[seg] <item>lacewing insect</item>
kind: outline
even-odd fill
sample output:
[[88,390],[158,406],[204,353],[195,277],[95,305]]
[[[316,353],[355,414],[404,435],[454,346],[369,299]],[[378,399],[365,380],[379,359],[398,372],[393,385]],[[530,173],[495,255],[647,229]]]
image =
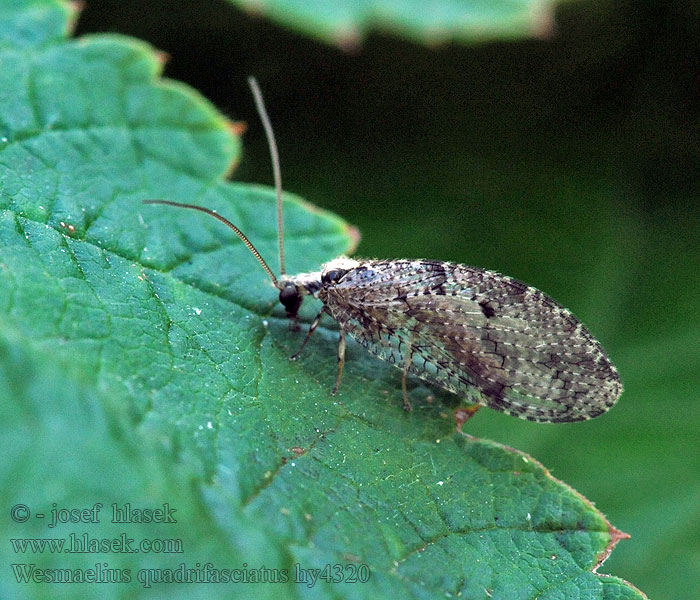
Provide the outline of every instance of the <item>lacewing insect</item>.
[[286,275],[284,263],[281,174],[275,140],[258,85],[252,77],[248,80],[268,139],[276,186],[280,278],[276,277],[252,243],[235,225],[209,208],[163,200],[148,200],[143,203],[167,205],[201,211],[215,218],[233,230],[259,262],[279,292],[279,299],[294,324],[305,295],[320,299],[323,305],[311,324],[300,349],[292,358],[298,356],[326,313],[339,324],[338,367],[333,395],[338,389],[343,371],[347,334],[378,357],[402,369],[403,406],[410,411],[405,379],[409,373],[477,403],[516,417],[539,422],[572,422],[594,418],[611,408],[623,390],[617,372],[596,339],[571,312],[540,291],[517,280],[491,271],[452,263],[424,260],[369,260],[340,257],[323,265],[319,272]]

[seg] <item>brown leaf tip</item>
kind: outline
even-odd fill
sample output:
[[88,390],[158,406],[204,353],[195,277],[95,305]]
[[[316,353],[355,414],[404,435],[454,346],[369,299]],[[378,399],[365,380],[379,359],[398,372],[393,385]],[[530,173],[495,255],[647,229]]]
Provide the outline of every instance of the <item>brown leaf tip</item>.
[[340,28],[333,33],[333,40],[336,46],[342,51],[351,54],[359,52],[362,43],[363,37],[360,31],[356,28],[352,26]]
[[166,52],[161,50],[157,50],[155,53],[155,57],[157,61],[161,67],[167,63],[170,59],[170,54]]
[[248,125],[246,121],[232,121],[228,123],[229,130],[234,136],[240,137],[247,131]]
[[545,40],[554,38],[557,33],[557,27],[554,14],[554,10],[552,4],[549,0],[543,0],[540,2],[533,4],[531,11],[531,19],[530,28],[534,37]]
[[610,537],[610,541],[606,547],[596,558],[596,563],[592,570],[594,573],[605,562],[618,542],[625,539],[630,539],[630,535],[616,528],[608,522],[608,529]]
[[361,234],[358,228],[352,225],[347,224],[346,227],[345,232],[350,239],[349,245],[346,250],[346,254],[352,255],[357,248],[361,240]]

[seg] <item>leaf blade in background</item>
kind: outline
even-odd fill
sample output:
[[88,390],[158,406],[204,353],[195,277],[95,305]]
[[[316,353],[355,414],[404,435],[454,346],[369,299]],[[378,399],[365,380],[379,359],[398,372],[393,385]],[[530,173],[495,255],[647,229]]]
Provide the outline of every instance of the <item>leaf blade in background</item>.
[[428,3],[403,0],[399,2],[388,0],[345,0],[338,2],[323,0],[301,3],[285,0],[229,0],[248,12],[265,17],[310,36],[348,48],[354,48],[368,32],[374,30],[386,32],[431,44],[453,40],[466,43],[505,38],[513,38],[550,35],[553,30],[553,0],[513,0],[485,2],[481,0],[443,0]]

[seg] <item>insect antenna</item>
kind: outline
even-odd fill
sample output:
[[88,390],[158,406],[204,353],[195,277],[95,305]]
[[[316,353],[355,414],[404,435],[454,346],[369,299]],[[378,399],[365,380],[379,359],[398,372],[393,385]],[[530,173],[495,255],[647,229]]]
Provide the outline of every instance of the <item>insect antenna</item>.
[[219,220],[236,233],[236,234],[256,258],[270,278],[277,288],[278,286],[278,280],[258,251],[241,230],[227,219],[210,209],[197,205],[182,203],[166,200],[142,200],[143,204],[158,204],[182,208],[197,210],[213,217]]
[[[261,91],[255,78],[251,76],[247,79],[252,92],[258,113],[263,124],[267,139],[272,162],[277,201],[278,243],[280,270],[280,275],[285,275],[283,237],[282,196],[281,171],[279,157],[273,130],[264,103]],[[158,199],[159,200],[143,200],[143,204],[158,204],[182,208],[197,210],[217,219],[231,229],[241,240],[255,257],[272,281],[275,286],[279,288],[278,280],[258,251],[241,230],[227,219],[210,209],[201,206],[190,204]]]
[[277,197],[278,248],[279,252],[280,274],[281,276],[285,275],[284,249],[283,238],[282,194],[281,171],[278,151],[272,127],[264,103],[261,91],[255,78],[251,76],[248,79],[248,83],[253,95],[258,113],[263,124],[267,139],[272,162],[274,179]]

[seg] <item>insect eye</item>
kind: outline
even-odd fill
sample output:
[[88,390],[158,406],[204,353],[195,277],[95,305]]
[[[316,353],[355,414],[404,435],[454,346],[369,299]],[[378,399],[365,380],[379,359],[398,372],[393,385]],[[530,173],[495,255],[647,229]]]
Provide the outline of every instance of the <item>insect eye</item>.
[[296,317],[297,314],[302,301],[302,298],[296,287],[293,283],[289,282],[280,290],[279,299],[285,308],[287,316],[291,318]]
[[341,269],[333,269],[323,273],[321,279],[323,284],[326,285],[337,282],[339,280],[347,273],[347,270]]

